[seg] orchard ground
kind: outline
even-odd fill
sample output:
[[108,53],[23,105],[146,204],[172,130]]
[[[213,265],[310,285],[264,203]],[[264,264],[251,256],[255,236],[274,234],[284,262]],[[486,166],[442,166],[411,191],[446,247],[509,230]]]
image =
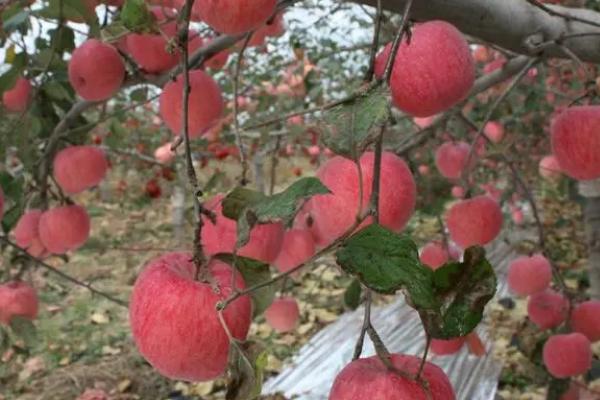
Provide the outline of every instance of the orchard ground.
[[[41,296],[40,314],[36,322],[37,338],[33,347],[22,353],[10,352],[4,353],[0,370],[0,382],[7,388],[0,394],[0,399],[73,399],[92,388],[103,390],[114,399],[157,399],[161,398],[224,399],[225,380],[194,384],[175,382],[163,378],[142,359],[132,344],[126,309],[97,296],[92,296],[85,288],[75,287],[38,268],[30,275]],[[152,174],[152,168],[137,168],[144,171],[133,174],[119,167],[113,168],[100,189],[83,193],[77,197],[89,210],[93,226],[91,238],[81,249],[70,256],[70,263],[59,267],[77,278],[124,299],[128,298],[133,283],[143,264],[168,250],[186,249],[185,244],[175,242],[171,217],[170,194],[176,183],[161,183],[163,193],[158,199],[151,199],[144,191],[145,183]],[[260,318],[251,328],[251,333],[265,343],[269,351],[267,377],[277,374],[303,343],[346,310],[343,297],[351,278],[342,274],[329,257],[316,264],[309,266],[302,285],[296,284],[291,291],[300,303],[300,323],[295,331],[279,335]],[[491,319],[487,320],[494,336],[494,355],[505,365],[499,384],[499,393],[503,399],[544,399],[545,393],[539,369],[528,361],[514,346],[514,333],[534,330],[523,323],[527,310],[527,300],[515,298],[514,309],[510,301],[491,303]],[[559,227],[549,231],[549,244],[559,255],[570,287],[585,287],[585,255],[579,206],[566,198],[564,181],[558,186],[544,183],[539,187],[540,203],[544,210],[544,225]],[[435,217],[417,213],[408,228],[421,246],[439,230]],[[282,172],[280,189],[292,181],[294,166],[309,171],[313,168],[303,156],[279,160]],[[234,161],[213,162],[200,171],[208,176],[217,168],[227,175],[213,191],[218,192],[240,169]],[[127,160],[128,166],[147,167],[142,161]],[[185,224],[184,238],[192,234],[191,224]],[[376,297],[376,303],[389,302],[393,297]],[[129,189],[120,193],[118,187],[124,179]],[[527,351],[531,351],[531,342],[519,344]],[[600,392],[600,379],[590,385]],[[532,244],[524,242],[521,250],[527,250]],[[110,199],[102,201],[102,192],[110,195]],[[592,378],[600,378],[596,368],[592,372]],[[594,353],[599,354],[600,348],[596,343]],[[57,260],[51,264],[62,264]]]

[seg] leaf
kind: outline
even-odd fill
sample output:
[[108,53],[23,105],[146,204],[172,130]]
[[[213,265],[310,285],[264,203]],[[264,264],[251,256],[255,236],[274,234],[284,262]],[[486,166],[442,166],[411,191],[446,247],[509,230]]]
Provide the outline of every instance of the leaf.
[[379,85],[358,96],[353,100],[335,107],[326,112],[323,119],[326,133],[323,137],[324,144],[335,153],[356,160],[364,151],[373,138],[372,128],[382,125],[389,119],[390,111],[388,89],[383,85]]
[[153,30],[155,21],[144,0],[126,0],[122,8],[120,16],[122,22],[125,28],[133,32],[149,32]]
[[29,9],[21,9],[23,10],[12,12],[4,12],[2,16],[2,28],[7,34],[18,29],[22,26],[28,21],[30,14]]
[[49,80],[44,84],[42,88],[45,93],[51,98],[57,100],[66,100],[71,101],[72,97],[68,90],[57,80]]
[[18,337],[22,339],[25,343],[27,347],[33,347],[35,344],[37,335],[35,326],[31,320],[18,316],[13,316],[10,321],[10,327],[14,334]]
[[409,292],[408,296],[416,309],[422,308],[433,309],[438,308],[438,303],[434,297],[433,286],[433,271],[420,263],[417,247],[408,235],[399,235],[377,224],[373,224],[364,228],[348,239],[336,253],[337,263],[346,271],[356,276],[368,287],[379,293],[391,294],[404,287]]
[[429,317],[429,313],[421,314],[425,328],[432,337],[443,339],[466,335],[474,330],[483,317],[483,311],[485,306],[494,296],[496,289],[497,281],[493,268],[485,257],[485,250],[481,247],[476,246],[466,249],[463,263],[456,262],[448,263],[435,271],[433,280],[435,295],[440,301],[442,305],[433,321]]
[[282,192],[271,196],[265,196],[261,193],[238,187],[223,200],[223,212],[225,216],[237,217],[237,238],[237,247],[241,247],[248,242],[251,229],[256,225],[281,221],[286,226],[290,226],[303,204],[303,201],[317,194],[327,194],[331,192],[321,183],[319,179],[314,177],[306,177],[295,182]]
[[[268,359],[268,353],[263,350],[263,346],[255,342],[248,341],[243,344],[231,346],[230,357],[230,371],[231,379],[227,388],[226,400],[252,400],[258,398],[261,394],[264,377],[264,371],[267,365]],[[241,346],[245,347],[242,350]]]
[[84,22],[92,26],[97,24],[97,18],[96,13],[87,8],[86,2],[79,0],[49,0],[47,7],[37,12],[42,16],[58,20],[60,18],[72,21],[80,22]]
[[109,43],[113,43],[126,36],[130,32],[124,25],[123,21],[118,20],[113,22],[107,26],[101,29],[101,36],[102,40]]
[[60,53],[73,50],[75,47],[75,38],[73,30],[66,26],[61,26],[60,29],[53,29],[49,31],[50,36],[54,47],[58,53]]
[[[271,280],[272,276],[268,265],[259,261],[248,258],[227,253],[215,254],[215,258],[224,262],[236,268],[241,273],[247,288]],[[275,296],[276,289],[274,285],[270,284],[250,293],[254,305],[253,310],[254,316],[262,314],[271,304]]]
[[359,279],[354,279],[346,289],[344,296],[344,303],[349,309],[354,310],[360,305],[360,301],[362,292],[362,288]]
[[147,100],[148,90],[146,87],[142,87],[134,90],[130,93],[130,99],[133,101],[139,102]]
[[336,253],[337,262],[346,271],[355,276],[366,286],[379,293],[390,294],[400,289],[405,291],[407,302],[419,312],[424,326],[430,336],[437,339],[448,339],[460,336],[465,336],[474,330],[482,318],[485,305],[491,300],[496,290],[496,278],[493,268],[486,259],[484,249],[480,247],[470,247],[465,252],[463,263],[456,262],[448,263],[434,271],[419,262],[417,247],[407,235],[397,234],[379,225],[374,224],[364,228],[348,239]]
[[226,175],[223,171],[217,170],[209,179],[204,186],[204,191],[208,193],[215,189],[219,183],[221,183],[226,176]]

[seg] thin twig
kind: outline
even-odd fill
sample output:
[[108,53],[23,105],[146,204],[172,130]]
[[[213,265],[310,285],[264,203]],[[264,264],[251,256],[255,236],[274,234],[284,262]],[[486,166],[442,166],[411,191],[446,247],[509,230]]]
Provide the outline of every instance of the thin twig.
[[365,76],[365,82],[370,82],[373,78],[375,70],[375,67],[377,52],[379,45],[379,41],[382,19],[383,19],[382,2],[381,0],[377,0],[377,12],[374,18],[375,19],[373,40],[370,49],[369,66],[367,72]]
[[391,50],[386,65],[383,80],[389,84],[390,79],[394,68],[395,60],[397,54],[408,25],[408,20],[413,1],[414,0],[408,0],[405,5],[402,16],[402,21],[400,26],[399,31],[394,40],[392,44]]
[[370,324],[370,317],[372,301],[372,293],[370,289],[365,287],[365,309],[364,313],[363,324],[360,331],[359,337],[355,345],[353,356],[352,360],[356,360],[361,356],[364,344],[364,341],[367,329]]
[[239,108],[238,104],[239,84],[239,80],[241,72],[244,53],[252,36],[253,31],[247,33],[244,41],[238,53],[233,80],[233,89],[234,93],[233,106],[234,117],[233,117],[235,137],[240,156],[240,161],[242,166],[242,170],[240,182],[241,186],[245,186],[248,182],[247,177],[248,170],[249,168],[247,158],[246,150],[243,143],[240,130],[238,115]]
[[538,0],[525,0],[530,4],[542,10],[548,14],[552,16],[560,17],[565,19],[569,21],[575,21],[596,27],[600,27],[600,23],[575,16],[568,14],[563,13],[556,11],[542,3]]

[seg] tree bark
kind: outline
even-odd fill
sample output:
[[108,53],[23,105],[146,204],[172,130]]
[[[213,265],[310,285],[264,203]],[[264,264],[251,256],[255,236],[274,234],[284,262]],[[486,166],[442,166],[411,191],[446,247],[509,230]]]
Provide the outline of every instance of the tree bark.
[[[418,0],[413,3],[411,17],[420,21],[441,19],[451,23],[466,34],[520,54],[533,55],[538,53],[533,43],[550,42],[543,48],[545,57],[570,58],[563,49],[566,47],[575,53],[581,60],[600,64],[600,27],[551,15],[524,0]],[[556,6],[547,6],[555,11],[590,21],[600,25],[600,13],[587,9]],[[404,7],[407,0],[382,0],[383,9],[399,13]],[[351,0],[354,2],[373,6],[377,4],[377,0]],[[585,35],[561,40],[566,35],[581,35]]]
[[600,179],[592,181],[583,181],[579,183],[579,192],[585,199],[583,214],[586,233],[586,239],[588,250],[588,272],[590,284],[590,296],[595,299],[600,299]]

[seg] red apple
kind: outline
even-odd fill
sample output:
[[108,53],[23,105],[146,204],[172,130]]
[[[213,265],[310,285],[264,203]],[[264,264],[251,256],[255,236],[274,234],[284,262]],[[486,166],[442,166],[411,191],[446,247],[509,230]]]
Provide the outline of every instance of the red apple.
[[430,348],[433,354],[441,356],[447,355],[451,355],[457,353],[463,346],[466,341],[466,337],[460,337],[452,339],[446,340],[436,339],[432,339],[431,342]]
[[446,142],[437,149],[435,156],[435,160],[436,166],[442,176],[449,179],[459,179],[468,161],[470,146],[465,142],[460,142],[454,143],[450,142]]
[[125,76],[125,66],[117,50],[112,46],[95,39],[89,39],[74,50],[68,68],[69,80],[76,93],[84,99],[91,101],[100,101],[105,100],[113,96],[121,86]]
[[307,229],[292,229],[285,232],[280,252],[273,263],[279,271],[283,273],[288,271],[309,260],[315,253],[315,244],[312,234]]
[[420,258],[421,262],[434,270],[444,265],[449,259],[449,255],[447,249],[441,244],[437,242],[430,242],[423,247],[421,251]]
[[197,0],[193,6],[193,11],[196,16],[215,30],[221,33],[231,35],[235,35],[247,32],[255,29],[265,22],[274,14],[276,7],[277,0],[222,0],[218,1],[210,0]]
[[547,290],[533,294],[529,298],[527,309],[529,319],[541,330],[550,329],[558,326],[566,320],[568,314],[569,304],[568,300],[562,295],[548,288]]
[[41,210],[31,209],[33,210],[26,211],[20,218],[15,227],[13,232],[16,244],[21,247],[27,250],[29,254],[35,257],[42,257],[46,254],[46,250],[39,237],[39,221],[42,214]]
[[69,195],[79,193],[87,189],[98,185],[104,179],[108,167],[108,163],[104,151],[94,146],[70,146],[58,152],[54,159],[53,170],[55,180],[64,192]]
[[500,122],[496,121],[489,121],[485,126],[483,131],[486,137],[494,143],[498,143],[503,140],[504,134],[504,126]]
[[583,335],[579,333],[573,333],[569,334],[560,334],[551,336],[546,342],[543,349],[543,360],[546,367],[551,375],[557,378],[565,378],[582,374],[588,371],[592,365],[592,354],[591,345],[588,339]]
[[[188,104],[189,108],[188,118],[189,128],[189,138],[196,138],[201,136],[218,121],[222,114],[224,106],[221,91],[217,83],[207,74],[200,70],[196,70],[189,73],[190,83],[190,91]],[[175,135],[180,135],[182,130],[183,100],[183,76],[179,75],[176,80],[168,83],[164,88],[160,96],[160,114],[166,124]]]
[[[451,383],[442,369],[429,362],[425,363],[421,376],[428,386],[429,395],[419,382],[404,377],[388,369],[376,355],[372,357],[358,359],[346,365],[342,371],[338,374],[334,382],[329,395],[329,400],[364,400],[368,399],[403,400],[455,400],[455,395]],[[411,355],[391,354],[391,363],[399,370],[415,376],[421,366],[421,358]]]
[[590,180],[600,177],[600,106],[577,106],[568,108],[555,117],[551,125],[551,131],[552,149],[562,171],[571,177],[580,180]]
[[162,145],[155,150],[154,155],[155,159],[159,162],[164,164],[168,164],[169,163],[175,158],[176,154],[175,152],[171,150],[172,143],[169,142]]
[[549,261],[542,254],[536,254],[531,257],[523,256],[517,258],[511,262],[508,272],[508,284],[511,291],[516,294],[521,296],[525,296],[540,292],[548,288],[552,280],[552,268]]
[[42,243],[49,252],[56,254],[63,254],[71,250],[75,250],[82,246],[88,239],[90,231],[90,219],[86,211],[83,207],[76,205],[69,205],[54,208],[44,212],[41,216],[39,222],[39,236]]
[[549,180],[559,180],[562,176],[562,172],[558,161],[554,155],[548,155],[543,157],[540,161],[539,166],[539,172],[542,177]]
[[3,93],[2,101],[6,109],[11,112],[23,112],[27,110],[31,99],[31,93],[32,87],[30,81],[20,76],[13,87]]
[[[390,82],[390,86],[394,105],[401,110],[416,117],[426,117],[434,115],[450,108],[465,98],[473,85],[475,76],[475,66],[468,43],[459,31],[452,25],[443,21],[431,21],[415,25],[409,42],[405,37],[400,47],[395,60]],[[376,75],[382,77],[391,51],[391,42],[384,49],[377,58],[376,67]]]
[[20,281],[12,281],[0,285],[0,324],[10,325],[11,319],[17,316],[33,320],[37,317],[38,309],[38,297],[35,289],[24,282]]
[[501,210],[497,202],[485,194],[455,203],[446,214],[446,223],[451,239],[457,244],[464,249],[474,245],[484,245],[489,243],[494,240],[501,231],[503,218]]
[[273,301],[273,303],[269,306],[265,312],[265,317],[266,321],[272,328],[278,332],[283,333],[292,331],[297,325],[299,317],[299,307],[297,301],[292,297],[282,297]]
[[[196,268],[189,253],[174,252],[165,254],[149,262],[137,279],[134,286],[129,307],[129,318],[133,337],[138,349],[145,359],[162,374],[172,379],[191,381],[205,381],[214,379],[223,374],[226,368],[230,344],[228,337],[219,319],[216,307],[217,303],[226,299],[233,292],[232,283],[238,291],[245,286],[240,274],[235,274],[235,284],[232,280],[232,269],[227,264],[214,260],[208,265],[212,281],[205,283],[195,280]],[[245,340],[251,321],[251,303],[248,296],[242,296],[222,311],[224,320],[233,337],[239,340]]]
[[586,301],[576,306],[572,312],[570,321],[573,331],[584,334],[592,343],[600,340],[600,300],[589,300],[591,301]]

